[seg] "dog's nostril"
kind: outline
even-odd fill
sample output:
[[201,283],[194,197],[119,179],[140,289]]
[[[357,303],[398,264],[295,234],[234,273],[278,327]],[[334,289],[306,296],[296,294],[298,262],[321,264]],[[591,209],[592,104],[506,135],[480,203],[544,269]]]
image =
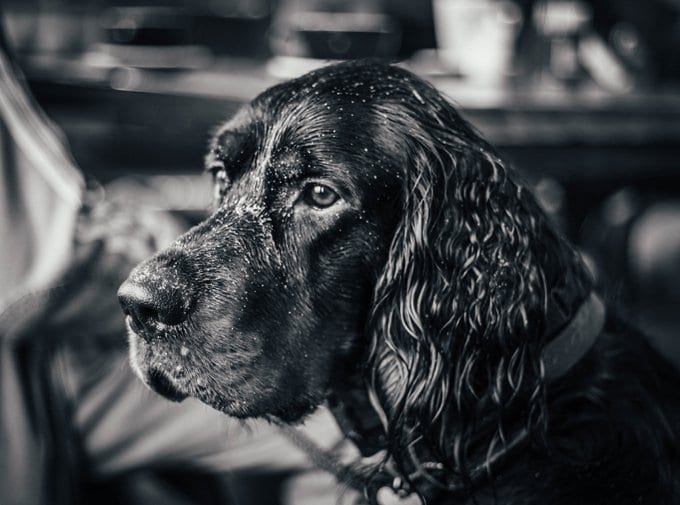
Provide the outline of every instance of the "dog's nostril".
[[159,321],[165,324],[174,325],[181,323],[187,318],[187,310],[182,301],[173,300],[173,302],[178,302],[165,307],[156,314]]
[[128,312],[126,311],[130,317],[130,321],[132,328],[136,333],[146,335],[152,334],[155,328],[155,322],[160,320],[159,319],[157,311],[152,308],[143,305],[139,305]]
[[137,318],[142,321],[159,321],[160,319],[158,312],[153,308],[148,306],[140,305],[137,309]]

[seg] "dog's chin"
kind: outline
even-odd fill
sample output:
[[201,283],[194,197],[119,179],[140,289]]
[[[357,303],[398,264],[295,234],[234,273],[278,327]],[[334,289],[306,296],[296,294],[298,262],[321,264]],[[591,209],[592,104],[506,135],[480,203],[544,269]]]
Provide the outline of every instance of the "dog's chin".
[[188,397],[192,397],[213,408],[227,415],[243,419],[252,418],[278,419],[287,423],[296,423],[301,421],[323,402],[325,396],[320,392],[314,395],[307,391],[294,393],[288,390],[284,400],[281,391],[273,383],[268,387],[261,384],[257,387],[250,387],[242,382],[238,387],[232,386],[227,379],[222,383],[205,384],[200,382],[180,380],[170,371],[176,363],[160,360],[155,350],[128,326],[130,363],[135,373],[151,390],[169,400],[176,402],[180,402]]
[[294,425],[301,424],[316,410],[317,406],[305,405],[295,405],[270,409],[242,409],[239,405],[229,404],[218,407],[209,402],[204,402],[224,414],[241,419],[261,418],[271,421]]
[[175,385],[173,381],[166,373],[161,370],[155,369],[150,369],[146,375],[145,383],[155,392],[169,400],[176,402],[180,402],[185,399],[188,395],[182,391]]
[[139,336],[135,334],[132,330],[129,330],[130,358],[130,362],[133,369],[136,374],[151,390],[169,400],[176,402],[180,402],[189,396],[173,379],[169,373],[158,367],[152,367],[147,364],[140,347]]
[[142,380],[151,390],[165,398],[174,402],[180,402],[190,396],[180,388],[173,380],[170,375],[163,370],[158,368],[149,368],[144,370],[143,367],[137,366],[139,375]]
[[303,400],[297,401],[290,404],[282,404],[276,401],[275,395],[262,392],[261,396],[240,397],[225,391],[206,389],[201,389],[190,395],[203,403],[226,415],[241,419],[262,418],[270,420],[277,420],[291,424],[296,424],[302,421],[317,408],[320,402],[311,402]]

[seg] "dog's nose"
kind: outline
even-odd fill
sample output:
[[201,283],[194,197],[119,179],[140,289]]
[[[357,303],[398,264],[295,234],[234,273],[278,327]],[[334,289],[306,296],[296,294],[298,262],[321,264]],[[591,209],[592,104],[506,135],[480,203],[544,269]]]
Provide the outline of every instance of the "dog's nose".
[[144,338],[150,338],[160,333],[160,325],[177,325],[187,319],[192,302],[190,294],[184,283],[178,279],[175,272],[156,271],[153,275],[132,275],[119,287],[118,298],[125,314],[129,316],[132,330]]

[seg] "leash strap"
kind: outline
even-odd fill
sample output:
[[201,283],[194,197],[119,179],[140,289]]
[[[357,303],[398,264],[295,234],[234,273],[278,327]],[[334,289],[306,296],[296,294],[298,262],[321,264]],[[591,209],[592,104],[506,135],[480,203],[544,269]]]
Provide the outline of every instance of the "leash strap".
[[283,423],[277,425],[278,427],[291,442],[307,454],[315,466],[334,475],[338,481],[343,483],[362,493],[364,492],[368,481],[367,477],[362,474],[351,465],[346,464],[340,461],[334,454],[319,447],[316,443],[294,427]]

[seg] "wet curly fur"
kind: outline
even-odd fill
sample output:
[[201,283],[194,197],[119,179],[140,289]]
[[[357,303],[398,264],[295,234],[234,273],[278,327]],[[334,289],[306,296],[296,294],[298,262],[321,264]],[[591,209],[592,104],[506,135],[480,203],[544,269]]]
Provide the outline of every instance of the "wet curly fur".
[[[173,399],[195,396],[230,415],[272,417],[293,423],[333,394],[357,388],[371,395],[385,423],[386,449],[404,475],[421,473],[411,484],[431,503],[578,504],[623,503],[673,503],[679,501],[677,452],[679,377],[675,369],[649,347],[644,338],[609,312],[605,328],[590,351],[567,374],[548,384],[540,352],[554,335],[550,327],[551,295],[564,287],[581,296],[589,291],[591,280],[574,248],[556,232],[530,192],[438,91],[406,70],[370,61],[332,65],[267,90],[216,132],[205,164],[215,177],[216,199],[213,214],[162,252],[137,267],[121,290],[121,300],[129,316],[131,359],[139,375],[151,387]],[[531,434],[528,443],[508,454],[502,465],[489,465],[481,483],[472,483],[470,472],[504,447],[521,428]],[[469,487],[452,497],[446,490],[450,477],[470,481]],[[314,201],[314,190],[331,199]]]

